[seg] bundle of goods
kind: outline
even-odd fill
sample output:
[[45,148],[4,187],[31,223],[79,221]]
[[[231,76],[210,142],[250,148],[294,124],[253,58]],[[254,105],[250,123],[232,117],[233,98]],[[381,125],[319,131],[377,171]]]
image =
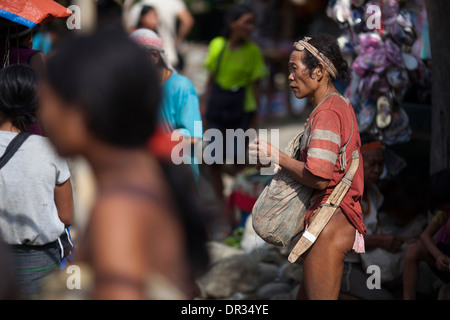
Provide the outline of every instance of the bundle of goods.
[[351,79],[344,95],[349,98],[356,114],[360,132],[368,131],[379,136],[385,144],[392,145],[409,141],[411,133],[408,117],[402,106],[403,99],[410,85],[417,84],[422,87],[430,86],[430,68],[424,63],[431,58],[429,47],[428,28],[425,6],[421,0],[408,1],[386,0],[330,0],[327,9],[327,15],[342,27],[343,35],[338,39],[351,68]]

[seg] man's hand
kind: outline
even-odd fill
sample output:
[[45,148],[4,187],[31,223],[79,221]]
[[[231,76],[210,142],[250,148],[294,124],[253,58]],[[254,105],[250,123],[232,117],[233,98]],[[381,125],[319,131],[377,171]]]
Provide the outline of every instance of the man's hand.
[[249,156],[251,160],[257,163],[261,167],[269,167],[273,161],[273,163],[278,164],[279,154],[279,149],[273,146],[269,142],[262,140],[256,139],[249,144]]
[[279,167],[279,156],[280,152],[278,148],[275,147],[268,142],[263,140],[256,139],[249,144],[249,158],[252,163],[256,163],[256,167],[259,171],[262,168],[267,168],[271,167],[270,171],[263,174],[272,174],[278,171]]

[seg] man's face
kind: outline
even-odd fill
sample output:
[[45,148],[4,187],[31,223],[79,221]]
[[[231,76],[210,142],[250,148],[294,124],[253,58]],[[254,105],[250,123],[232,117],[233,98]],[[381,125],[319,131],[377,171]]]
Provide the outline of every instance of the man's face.
[[302,61],[304,51],[300,51],[294,50],[290,57],[289,64],[291,72],[288,78],[290,81],[290,87],[293,92],[297,98],[301,99],[302,98],[308,97],[314,92],[317,87],[317,83],[310,75],[310,71]]
[[381,148],[376,148],[368,150],[363,153],[363,160],[364,178],[364,182],[368,184],[373,184],[378,182],[384,168],[384,150]]

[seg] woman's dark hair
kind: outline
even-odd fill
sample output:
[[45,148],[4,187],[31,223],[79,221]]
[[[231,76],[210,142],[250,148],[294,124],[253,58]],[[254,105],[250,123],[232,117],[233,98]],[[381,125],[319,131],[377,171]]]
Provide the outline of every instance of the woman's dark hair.
[[[349,75],[349,70],[347,61],[343,57],[341,51],[336,38],[330,35],[324,34],[318,34],[320,35],[313,36],[308,42],[329,59],[334,65],[338,73],[338,78],[345,80],[347,80]],[[309,70],[311,76],[313,71],[317,66],[319,64],[319,60],[307,50],[304,50],[305,54],[303,56],[302,61]],[[334,83],[335,79],[330,74],[330,78]]]
[[224,31],[223,33],[225,38],[229,38],[231,32],[230,28],[230,24],[236,21],[244,15],[250,13],[254,13],[251,7],[247,5],[238,4],[231,7],[225,12],[225,16],[224,20],[225,24]]
[[31,67],[24,65],[12,65],[0,70],[0,115],[10,120],[15,127],[22,131],[26,131],[29,125],[33,124],[36,120],[35,113],[38,107],[38,100],[36,96],[36,89],[38,78],[37,74]]
[[80,108],[84,114],[88,129],[99,139],[109,144],[121,147],[129,148],[145,146],[155,128],[160,100],[160,86],[155,69],[151,64],[145,51],[136,44],[122,31],[110,29],[105,29],[92,35],[73,38],[59,49],[57,53],[47,62],[47,76],[48,82],[62,99],[69,105]]
[[139,18],[138,25],[137,23],[137,28],[142,28],[142,24],[141,21],[142,17],[143,17],[148,13],[152,11],[155,11],[155,8],[152,6],[144,5],[142,8]]

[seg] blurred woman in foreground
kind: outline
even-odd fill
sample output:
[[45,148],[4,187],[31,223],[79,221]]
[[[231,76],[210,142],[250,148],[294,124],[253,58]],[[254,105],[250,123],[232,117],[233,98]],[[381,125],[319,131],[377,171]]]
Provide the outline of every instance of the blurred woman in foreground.
[[[84,156],[92,167],[98,184],[98,192],[80,249],[79,260],[86,262],[93,272],[94,282],[92,297],[98,299],[166,299],[187,298],[192,296],[194,272],[202,269],[206,264],[207,258],[203,241],[205,233],[198,222],[198,212],[189,191],[189,187],[183,185],[183,167],[174,167],[160,161],[155,155],[148,152],[147,143],[155,128],[157,110],[160,100],[160,90],[157,76],[145,52],[121,31],[101,31],[89,36],[73,39],[60,49],[48,63],[48,77],[42,87],[42,114],[46,131],[61,155],[70,157],[78,154]],[[163,287],[168,294],[158,295]]]

